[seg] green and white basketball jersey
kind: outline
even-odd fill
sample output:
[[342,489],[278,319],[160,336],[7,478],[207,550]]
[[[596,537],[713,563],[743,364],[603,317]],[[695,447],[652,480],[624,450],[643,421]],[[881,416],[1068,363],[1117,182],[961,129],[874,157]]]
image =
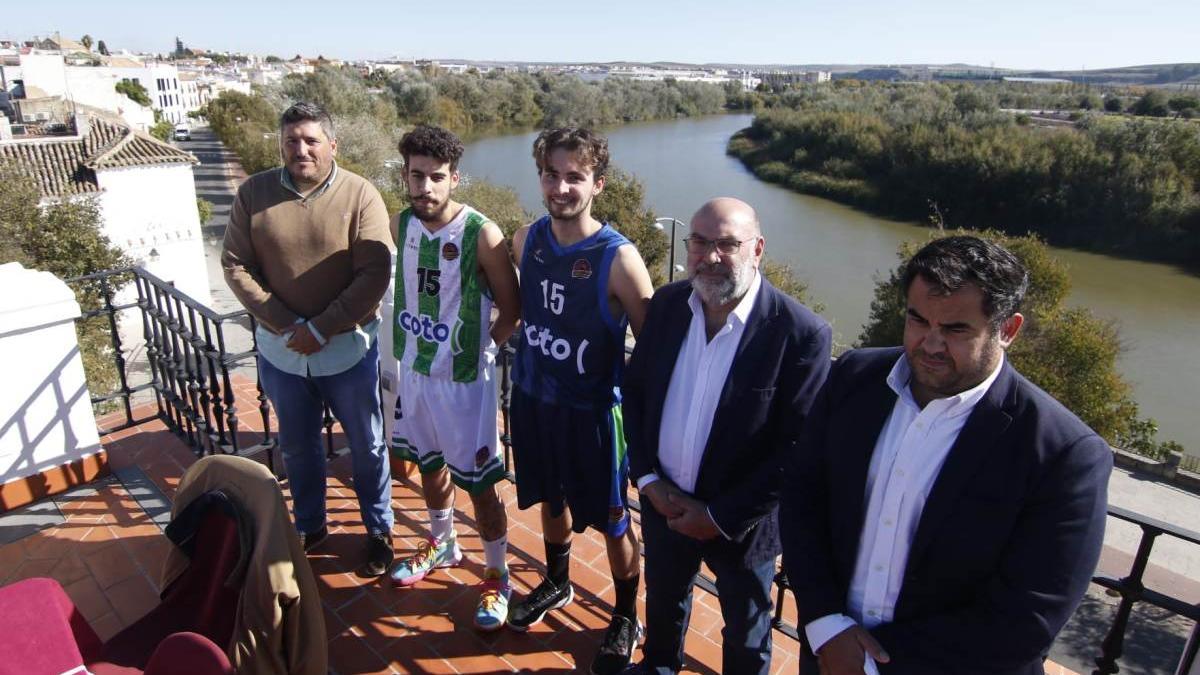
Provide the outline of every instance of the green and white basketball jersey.
[[478,272],[477,247],[479,232],[488,218],[465,204],[457,217],[439,231],[431,234],[409,208],[400,214],[397,238],[397,268],[395,277],[394,352],[401,366],[427,376],[459,382],[475,382],[481,367],[494,360],[496,348],[488,332],[492,306],[490,291]]

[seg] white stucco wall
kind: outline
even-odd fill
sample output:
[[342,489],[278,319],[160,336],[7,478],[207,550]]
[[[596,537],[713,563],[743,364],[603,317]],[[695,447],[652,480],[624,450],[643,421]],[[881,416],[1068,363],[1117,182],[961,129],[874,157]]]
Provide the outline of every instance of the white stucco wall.
[[123,97],[122,103],[119,110],[122,120],[126,122],[131,128],[148,133],[155,124],[153,109],[149,107],[139,105],[131,100]]
[[22,54],[19,58],[22,78],[25,84],[27,97],[46,96],[66,96],[67,82],[64,59],[61,54]]
[[206,305],[211,303],[191,164],[172,165],[104,170],[97,173],[98,184],[102,191],[99,201],[106,234],[112,242],[142,264],[148,271],[168,281],[173,281],[180,290]]
[[120,78],[109,67],[84,67],[68,66],[66,70],[66,80],[70,97],[76,102],[116,112],[125,103],[136,106],[131,100],[116,92],[115,87]]
[[[179,164],[160,166],[106,170],[96,173],[101,192],[99,202],[106,236],[147,271],[168,282],[203,305],[211,307],[212,303],[208,280],[191,165]],[[119,313],[118,323],[122,349],[130,369],[128,375],[131,385],[146,383],[150,376],[147,366],[143,319],[137,307]],[[136,284],[128,284],[115,297],[117,305],[137,301]]]
[[0,484],[34,475],[100,451],[99,439],[76,337],[74,319],[80,315],[80,310],[69,287],[50,273],[26,269],[17,263],[0,264],[0,286],[15,292],[0,294],[0,372],[4,373],[4,384],[0,389]]

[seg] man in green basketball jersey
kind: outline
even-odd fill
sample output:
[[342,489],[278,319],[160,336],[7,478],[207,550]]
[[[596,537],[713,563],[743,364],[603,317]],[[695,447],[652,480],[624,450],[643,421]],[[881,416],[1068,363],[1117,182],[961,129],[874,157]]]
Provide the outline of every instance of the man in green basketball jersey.
[[[421,125],[402,137],[399,148],[405,161],[404,174],[411,206],[394,218],[390,226],[397,249],[393,334],[398,367],[392,451],[395,456],[418,463],[432,532],[413,555],[395,564],[389,574],[396,586],[413,586],[437,568],[457,566],[463,558],[453,526],[454,484],[468,492],[473,504],[486,558],[486,571],[473,624],[486,631],[499,629],[506,623],[511,592],[507,566],[507,517],[494,485],[505,473],[497,431],[497,407],[494,362],[497,349],[513,332],[521,312],[517,280],[500,228],[477,211],[452,199],[460,178],[456,167],[464,149],[460,139],[442,128]],[[492,321],[492,304],[499,310]]]

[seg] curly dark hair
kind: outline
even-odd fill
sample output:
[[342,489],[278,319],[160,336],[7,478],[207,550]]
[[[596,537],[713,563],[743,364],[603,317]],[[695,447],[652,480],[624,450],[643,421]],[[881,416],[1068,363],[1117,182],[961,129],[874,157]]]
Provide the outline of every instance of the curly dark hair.
[[906,296],[913,280],[919,275],[940,294],[949,295],[969,283],[976,285],[984,295],[983,310],[993,328],[997,328],[1019,310],[1029,284],[1029,276],[1025,267],[1015,255],[1004,247],[977,237],[964,235],[946,237],[932,241],[915,254],[905,267],[902,278],[902,291]]
[[464,144],[455,134],[441,127],[421,124],[417,126],[411,131],[403,135],[399,143],[399,149],[407,165],[410,157],[415,155],[431,157],[440,161],[449,163],[451,171],[455,171],[464,152]]
[[562,128],[544,130],[536,139],[533,146],[533,155],[540,175],[547,165],[551,153],[558,148],[562,148],[578,155],[580,161],[590,166],[594,177],[599,178],[605,176],[610,159],[607,139],[585,128],[573,127]]

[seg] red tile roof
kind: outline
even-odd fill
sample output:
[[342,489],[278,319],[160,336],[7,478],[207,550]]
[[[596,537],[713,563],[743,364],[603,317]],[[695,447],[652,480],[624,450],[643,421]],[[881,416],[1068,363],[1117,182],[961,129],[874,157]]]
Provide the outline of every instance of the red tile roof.
[[96,171],[106,169],[174,164],[195,164],[199,161],[191,154],[111,119],[89,116],[89,131],[85,136],[45,137],[0,142],[0,162],[13,163],[21,172],[34,175],[43,197],[56,197],[99,192]]

